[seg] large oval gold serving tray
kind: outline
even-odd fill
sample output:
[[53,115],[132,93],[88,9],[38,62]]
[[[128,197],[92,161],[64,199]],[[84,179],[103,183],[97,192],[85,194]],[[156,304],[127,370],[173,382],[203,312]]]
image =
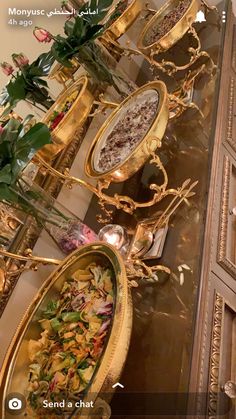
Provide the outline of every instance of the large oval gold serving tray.
[[[132,0],[128,6],[124,11],[109,27],[105,32],[103,36],[107,37],[106,36],[106,34],[115,40],[122,36],[129,28],[134,22],[142,11],[142,0]],[[114,8],[112,8],[112,11],[114,11]]]
[[[0,376],[0,390],[1,418],[7,419],[12,417],[5,407],[5,401],[8,394],[15,393],[25,394],[28,381],[29,364],[31,363],[28,357],[28,343],[30,339],[38,339],[42,331],[37,320],[41,318],[42,310],[46,308],[47,303],[60,291],[68,275],[71,275],[79,269],[84,269],[93,262],[98,263],[103,266],[108,267],[113,271],[114,277],[113,282],[115,293],[112,324],[106,346],[101,357],[99,366],[91,381],[89,388],[83,400],[84,402],[91,401],[95,402],[101,391],[103,395],[107,392],[108,403],[110,398],[112,389],[111,384],[117,381],[121,373],[126,357],[128,349],[132,325],[132,303],[125,270],[124,264],[121,257],[112,246],[100,242],[90,245],[86,245],[77,250],[64,260],[43,284],[36,297],[27,311],[15,335],[7,353]],[[85,408],[84,417],[90,417],[91,412],[89,408]],[[18,417],[24,419],[24,413],[21,413]],[[83,411],[75,416],[79,418]]]
[[[138,89],[125,99],[108,118],[102,126],[96,136],[87,155],[85,165],[85,171],[88,176],[99,179],[100,178],[107,179],[114,182],[122,182],[126,180],[140,169],[150,157],[151,153],[161,146],[161,141],[166,129],[169,117],[169,111],[168,96],[166,86],[162,81],[152,81]],[[159,102],[154,120],[145,136],[140,141],[132,152],[127,155],[126,159],[121,162],[108,171],[104,172],[101,172],[96,169],[97,156],[102,147],[105,142],[106,138],[110,133],[115,125],[124,114],[127,108],[131,107],[132,103],[136,103],[138,99],[148,94],[157,94],[159,95]]]
[[138,48],[146,54],[153,52],[162,52],[166,51],[173,46],[176,42],[180,40],[190,28],[194,22],[201,3],[200,0],[192,0],[187,10],[183,15],[179,21],[173,26],[171,30],[166,33],[162,38],[155,42],[151,44],[147,44],[147,40],[146,38],[149,32],[154,26],[159,24],[167,14],[177,6],[180,0],[168,0],[157,12],[151,19],[144,28],[140,35],[138,42]]
[[52,160],[55,156],[58,153],[70,143],[73,139],[73,137],[78,129],[85,121],[89,114],[93,104],[94,98],[89,89],[89,81],[86,76],[82,76],[67,89],[61,93],[53,105],[48,111],[42,121],[43,123],[48,124],[54,112],[60,110],[62,104],[66,102],[66,99],[70,97],[74,92],[78,91],[78,95],[72,106],[58,125],[51,133],[52,139],[52,144],[44,146],[39,152],[38,154],[47,161]]

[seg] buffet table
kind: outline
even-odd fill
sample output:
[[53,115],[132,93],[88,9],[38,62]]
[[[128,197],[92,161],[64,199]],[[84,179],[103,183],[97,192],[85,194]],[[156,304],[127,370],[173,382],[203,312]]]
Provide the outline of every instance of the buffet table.
[[[136,202],[149,202],[152,198],[151,184],[163,185],[163,172],[167,174],[169,188],[177,189],[190,179],[186,186],[193,185],[193,194],[181,201],[177,209],[168,216],[160,254],[144,262],[149,266],[161,265],[171,270],[160,270],[157,281],[147,281],[147,277],[133,278],[134,283],[130,284],[133,304],[133,323],[129,350],[119,382],[125,387],[116,391],[111,403],[112,417],[128,418],[132,414],[135,418],[160,417],[165,414],[171,418],[178,413],[181,417],[188,412],[191,417],[216,417],[223,412],[227,418],[234,417],[235,407],[220,388],[230,381],[235,382],[235,292],[236,261],[235,256],[235,218],[232,211],[235,206],[235,119],[236,25],[229,0],[216,3],[218,11],[213,8],[206,10],[206,21],[195,22],[195,27],[201,42],[201,49],[207,52],[215,65],[204,72],[195,73],[194,81],[189,83],[186,102],[195,104],[181,110],[180,114],[174,110],[157,153],[166,171],[158,170],[156,165],[147,162],[132,176],[120,183],[112,183],[109,188],[108,196],[122,195],[130,197]],[[170,196],[145,208],[140,207],[132,214],[113,207],[111,214],[102,212],[98,197],[89,190],[76,185],[70,189],[57,178],[43,171],[37,178],[41,186],[97,233],[105,224],[116,224],[124,227],[132,239],[143,220],[155,222],[171,203]],[[39,289],[49,275],[56,268],[52,265],[40,265],[36,271],[26,271],[12,281],[1,300],[0,337],[0,364],[2,365],[7,350],[26,310],[37,295]],[[84,172],[84,162],[97,132],[112,111],[106,108],[106,115],[93,109],[95,116],[89,117],[70,143],[54,160],[53,167],[62,172],[69,166],[71,175],[96,185],[96,179],[91,180]],[[179,73],[173,77],[157,68],[151,69],[149,63],[140,55],[128,57],[123,55],[116,61],[116,67],[138,87],[157,79],[163,80],[170,94],[175,93]],[[27,220],[8,251],[22,255],[26,248],[31,248],[34,256],[63,260],[65,256],[45,230],[37,231]],[[137,35],[143,28],[144,19],[140,16],[118,42],[124,47],[135,48]],[[182,62],[189,41],[185,39],[166,53],[166,60]],[[104,94],[105,101],[115,103],[120,99],[110,86]],[[221,14],[224,9],[227,13],[227,23],[222,23]],[[73,76],[77,79],[86,72],[80,68]],[[202,56],[202,66],[208,56]],[[92,85],[95,93],[98,86]]]

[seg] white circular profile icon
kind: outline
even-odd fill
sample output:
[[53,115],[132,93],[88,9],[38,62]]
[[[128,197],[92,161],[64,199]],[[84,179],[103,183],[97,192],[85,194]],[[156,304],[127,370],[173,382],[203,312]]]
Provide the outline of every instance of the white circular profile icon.
[[26,406],[26,402],[25,398],[22,394],[18,393],[12,393],[7,395],[5,402],[5,407],[8,412],[12,415],[17,415],[21,414],[24,410]]

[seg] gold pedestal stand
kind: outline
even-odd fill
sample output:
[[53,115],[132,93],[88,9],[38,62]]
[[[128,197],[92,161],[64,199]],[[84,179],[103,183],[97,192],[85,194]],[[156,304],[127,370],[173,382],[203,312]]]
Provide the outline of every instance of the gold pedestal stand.
[[[116,194],[113,196],[108,195],[103,191],[108,189],[111,183],[111,180],[105,178],[97,181],[97,187],[84,180],[71,176],[67,170],[63,173],[59,172],[42,159],[41,157],[37,156],[35,160],[38,164],[41,170],[45,171],[63,181],[70,190],[74,184],[76,184],[86,188],[97,196],[101,207],[109,218],[103,219],[98,216],[99,222],[106,223],[110,221],[111,211],[106,209],[104,205],[110,205],[129,214],[133,214],[137,209],[144,208],[148,208],[153,206],[161,201],[166,197],[172,195],[172,196],[181,198],[185,190],[185,181],[181,187],[176,189],[168,188],[168,175],[159,157],[154,152],[150,152],[150,164],[153,164],[156,168],[162,172],[164,179],[162,185],[153,184],[149,185],[150,190],[154,192],[152,199],[146,202],[137,202],[128,196]],[[189,184],[190,180],[187,181]]]
[[[193,85],[196,77],[197,77],[201,74],[208,74],[213,76],[216,69],[216,67],[211,57],[208,52],[202,50],[201,42],[197,33],[191,23],[186,33],[183,33],[183,36],[188,36],[193,39],[192,46],[188,48],[186,52],[190,54],[189,62],[183,65],[178,65],[174,62],[163,59],[158,62],[158,57],[160,53],[164,53],[168,51],[168,49],[163,49],[158,41],[150,48],[143,48],[138,44],[138,49],[130,48],[128,41],[126,47],[121,46],[118,42],[109,36],[109,32],[103,35],[103,42],[108,45],[112,45],[116,52],[116,54],[120,53],[120,58],[124,55],[130,57],[133,55],[141,55],[150,65],[153,70],[156,68],[168,76],[173,77],[178,72],[186,72],[180,81],[180,85],[176,93],[180,98],[184,98]],[[198,68],[193,70],[191,67],[202,58],[206,58],[207,62]],[[210,6],[206,1],[201,0],[201,4],[209,11],[213,10],[219,12],[215,6]],[[141,19],[148,20],[150,13],[155,14],[158,12],[149,8],[147,3],[144,10],[149,13]],[[170,43],[169,48],[174,47],[175,44]],[[182,38],[178,37],[175,42]]]
[[[19,266],[15,264],[10,272],[8,269],[8,265],[2,258],[0,268],[0,298],[3,293],[6,282],[13,277],[30,270],[37,271],[39,265],[41,264],[45,265],[50,264],[58,265],[62,260],[33,256],[31,249],[27,249],[23,255],[20,255],[12,253],[0,248],[0,256],[23,262]],[[167,176],[165,171],[165,181],[161,187],[157,187],[156,184],[154,189],[161,188],[158,192],[159,200],[168,195],[175,195],[167,207],[157,218],[153,220],[153,224],[151,229],[153,234],[159,229],[168,223],[171,216],[183,202],[188,203],[188,199],[195,195],[194,188],[198,182],[191,183],[190,179],[185,181],[179,189],[166,189],[167,185]],[[176,275],[167,267],[163,265],[148,266],[143,259],[132,254],[132,247],[131,250],[125,259],[125,264],[130,287],[137,287],[138,283],[135,279],[141,279],[150,282],[158,282],[158,272],[163,272],[174,277],[176,280]],[[137,203],[131,200],[133,208],[137,205],[147,206],[151,206],[155,199],[145,204]],[[126,200],[131,198],[125,197],[121,197]]]

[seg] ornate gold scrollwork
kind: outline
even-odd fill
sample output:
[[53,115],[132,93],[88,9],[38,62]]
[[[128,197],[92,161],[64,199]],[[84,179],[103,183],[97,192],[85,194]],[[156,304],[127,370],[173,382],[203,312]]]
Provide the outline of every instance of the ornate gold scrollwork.
[[32,255],[32,249],[27,249],[23,255],[19,255],[11,252],[9,252],[2,248],[0,248],[0,255],[5,258],[16,260],[23,263],[18,266],[14,263],[14,270],[11,266],[11,270],[8,269],[7,265],[4,260],[5,259],[0,259],[0,297],[2,296],[5,288],[5,284],[13,277],[17,276],[22,273],[26,271],[32,270],[33,271],[37,271],[39,265],[41,264],[45,265],[50,264],[57,265],[61,263],[61,260],[47,258],[35,256]]
[[[126,213],[133,214],[136,209],[141,208],[148,208],[156,204],[169,195],[177,196],[181,196],[183,190],[182,187],[175,189],[168,189],[168,176],[164,167],[159,157],[154,152],[150,152],[150,163],[155,165],[163,174],[164,180],[161,185],[152,184],[149,186],[150,190],[154,192],[152,199],[146,202],[137,202],[128,196],[116,194],[112,197],[103,192],[110,186],[111,182],[107,179],[98,180],[97,187],[81,179],[69,175],[69,173],[61,173],[52,167],[40,157],[36,156],[40,165],[47,169],[49,173],[65,182],[67,186],[71,188],[73,184],[77,184],[87,189],[93,193],[98,197],[100,205],[104,209],[105,205],[111,205],[126,212]],[[110,212],[106,212],[106,216],[108,216]]]
[[[163,265],[148,266],[141,257],[137,257],[132,254],[132,249],[130,249],[127,259],[126,264],[127,276],[132,278],[131,282],[130,285],[132,288],[138,286],[138,284],[133,278],[144,279],[148,282],[158,282],[158,272],[163,272],[171,276],[178,281],[178,279],[174,273],[167,267]],[[152,225],[152,233],[154,234],[160,229],[167,225],[172,215],[183,202],[188,203],[189,198],[190,198],[196,194],[192,191],[197,184],[197,181],[190,184],[191,180],[187,179],[178,190],[178,192],[173,198],[167,207],[157,218]],[[149,225],[150,227],[150,220]]]
[[202,5],[205,6],[206,9],[210,11],[213,10],[217,12],[218,14],[218,10],[216,6],[213,6],[209,5],[207,1],[205,0],[201,0]]
[[[168,189],[168,176],[158,156],[152,153],[151,163],[155,164],[162,172],[164,177],[162,185],[158,185],[154,184],[150,185],[150,189],[155,191],[153,199],[145,203],[137,202],[126,196],[116,195],[110,197],[102,192],[104,186],[109,187],[110,181],[98,182],[99,186],[97,188],[79,179],[74,178],[66,174],[59,173],[45,162],[46,168],[49,166],[50,172],[71,183],[78,183],[95,190],[96,194],[103,203],[107,203],[115,205],[118,209],[122,208],[126,212],[131,213],[137,208],[144,208],[154,205],[165,197],[172,195],[173,198],[165,210],[161,214],[153,224],[153,232],[167,224],[171,216],[176,210],[182,202],[188,203],[188,199],[195,194],[192,190],[198,182],[191,183],[191,179],[187,179],[178,189]],[[140,258],[130,254],[126,261],[127,274],[129,278],[144,279],[149,282],[154,282],[158,281],[157,272],[165,272],[166,274],[175,276],[168,267],[161,265],[149,266]],[[0,255],[23,262],[22,264],[13,271],[7,273],[8,277],[13,276],[28,270],[37,270],[39,264],[60,264],[60,260],[34,256],[31,249],[27,249],[23,255],[14,254],[0,248]],[[137,286],[136,280],[132,279],[129,286]],[[6,270],[3,270],[5,282]]]
[[[183,97],[192,85],[196,77],[203,73],[213,74],[216,67],[212,59],[209,54],[205,51],[201,51],[201,42],[197,33],[193,26],[190,27],[187,33],[196,41],[196,47],[192,46],[187,49],[190,54],[190,59],[188,63],[184,65],[178,66],[174,62],[170,61],[166,61],[163,59],[159,62],[156,58],[159,54],[163,52],[160,46],[156,45],[154,49],[151,50],[152,53],[146,54],[140,50],[132,48],[128,46],[125,47],[120,45],[118,42],[111,38],[107,39],[116,49],[120,51],[120,56],[125,55],[130,58],[133,55],[140,55],[149,63],[152,68],[156,68],[171,77],[179,71],[189,70],[185,75],[183,79],[180,83],[181,90]],[[210,65],[205,64],[200,66],[197,70],[191,70],[190,68],[194,63],[202,57],[206,57]]]

